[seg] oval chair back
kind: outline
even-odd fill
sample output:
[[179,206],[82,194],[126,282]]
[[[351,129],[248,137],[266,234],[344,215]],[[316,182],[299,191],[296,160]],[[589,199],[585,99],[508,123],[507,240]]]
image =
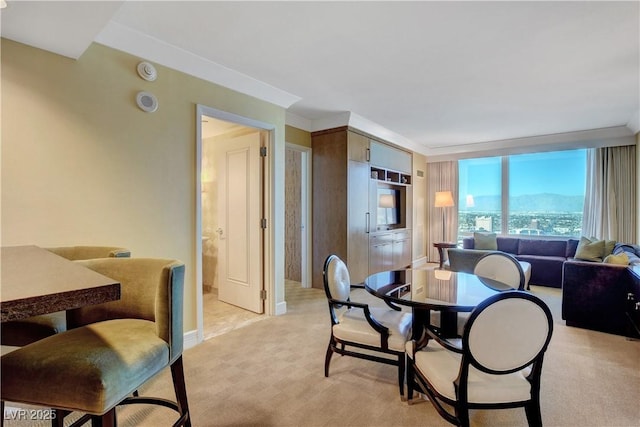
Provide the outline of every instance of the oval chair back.
[[520,291],[506,291],[495,295],[489,298],[482,303],[473,311],[464,327],[462,346],[468,353],[470,363],[476,368],[487,373],[498,374],[508,374],[525,368],[541,357],[548,345],[553,331],[553,321],[551,313],[547,305],[534,295]]
[[345,263],[336,255],[329,255],[325,261],[323,272],[323,277],[324,287],[327,298],[331,299],[335,299],[343,301],[349,301],[350,297],[350,290],[351,286],[349,272]]
[[516,258],[509,254],[502,252],[490,252],[481,257],[476,264],[474,268],[474,274],[483,277],[498,281],[519,290],[524,290],[525,286],[525,275],[521,265]]

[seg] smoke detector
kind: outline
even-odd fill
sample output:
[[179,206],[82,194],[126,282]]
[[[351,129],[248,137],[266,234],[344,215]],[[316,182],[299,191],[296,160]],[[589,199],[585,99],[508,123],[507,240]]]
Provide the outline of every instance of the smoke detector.
[[157,72],[154,66],[150,62],[142,61],[137,66],[137,71],[139,76],[145,80],[150,81],[155,81],[157,77]]

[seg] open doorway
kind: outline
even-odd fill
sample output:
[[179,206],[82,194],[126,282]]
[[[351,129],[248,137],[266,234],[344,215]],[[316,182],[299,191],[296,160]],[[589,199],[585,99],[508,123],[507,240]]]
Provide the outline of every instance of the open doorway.
[[295,144],[287,143],[285,162],[286,167],[285,186],[285,279],[287,283],[286,290],[295,285],[305,288],[311,288],[311,252],[312,248],[311,231],[311,148]]
[[197,203],[199,212],[197,228],[201,238],[196,246],[197,258],[197,273],[198,335],[199,341],[209,338],[264,318],[266,289],[265,270],[265,232],[261,224],[265,219],[266,167],[264,157],[271,135],[264,125],[199,105],[199,140],[197,153],[199,173]]

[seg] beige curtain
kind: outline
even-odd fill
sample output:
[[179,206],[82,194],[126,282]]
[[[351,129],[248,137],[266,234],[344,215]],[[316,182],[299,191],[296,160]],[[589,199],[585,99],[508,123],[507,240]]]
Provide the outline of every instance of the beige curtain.
[[636,157],[636,146],[607,147],[587,150],[587,175],[584,210],[583,215],[583,235],[629,243],[636,243],[636,234],[638,215],[636,208],[636,176],[637,172]]
[[[446,162],[427,163],[427,191],[428,239],[428,258],[430,262],[438,262],[439,258],[437,249],[433,247],[433,243],[438,242],[457,242],[458,216],[458,165],[457,161],[446,161]],[[434,206],[435,198],[435,193],[439,191],[452,191],[455,206],[446,208],[437,208]],[[444,216],[445,230],[443,236],[443,214]]]

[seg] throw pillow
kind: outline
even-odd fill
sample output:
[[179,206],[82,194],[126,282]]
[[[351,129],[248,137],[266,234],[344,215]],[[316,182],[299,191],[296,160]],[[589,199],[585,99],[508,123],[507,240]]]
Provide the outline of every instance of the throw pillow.
[[486,233],[474,232],[474,249],[491,250],[497,250],[497,238],[496,233]]
[[585,237],[581,237],[574,258],[581,260],[598,262],[602,262],[602,258],[605,248],[605,240],[598,240],[592,241]]
[[[603,259],[607,256],[613,253],[614,248],[617,242],[614,240],[604,240],[605,242],[604,250],[602,256]],[[598,240],[600,240],[595,237],[591,237],[590,240],[593,242]]]
[[622,253],[617,255],[612,254],[608,255],[604,260],[604,264],[605,263],[624,265],[628,265],[629,263],[629,258],[626,253]]

